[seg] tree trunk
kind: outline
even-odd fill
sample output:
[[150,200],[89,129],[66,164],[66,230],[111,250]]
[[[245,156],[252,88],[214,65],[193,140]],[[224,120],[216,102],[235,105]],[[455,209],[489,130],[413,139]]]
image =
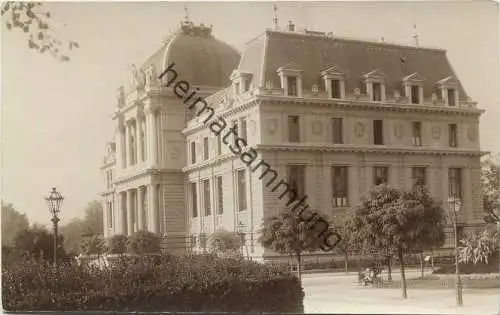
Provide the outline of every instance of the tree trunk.
[[348,273],[348,254],[347,250],[344,254],[344,265],[345,273]]
[[401,280],[402,290],[403,298],[406,299],[407,297],[406,281],[405,276],[404,262],[403,251],[401,247],[399,247],[398,250],[398,257],[400,262]]
[[432,246],[431,253],[431,267],[433,273],[434,271],[434,249]]
[[392,257],[388,257],[387,259],[388,273],[388,281],[392,281]]
[[421,252],[420,255],[420,259],[421,275],[422,280],[424,277],[424,261],[423,252]]
[[297,271],[299,280],[301,281],[302,272],[302,268],[301,253],[297,252],[296,254],[297,260]]

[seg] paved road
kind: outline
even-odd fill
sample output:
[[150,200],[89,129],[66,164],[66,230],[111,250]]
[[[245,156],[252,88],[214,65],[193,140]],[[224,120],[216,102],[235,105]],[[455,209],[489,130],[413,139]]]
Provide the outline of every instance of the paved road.
[[[382,289],[370,287],[362,287],[357,285],[357,273],[328,273],[324,274],[311,274],[303,276],[303,285],[305,293],[305,313],[357,313],[392,314],[396,313],[443,314],[500,314],[500,289],[465,289],[463,297],[464,307],[456,307],[455,294],[454,289],[408,289],[408,298],[403,300],[401,289]],[[407,278],[420,276],[420,272],[411,269],[407,274]],[[400,280],[399,274],[395,272],[393,276],[393,280]]]

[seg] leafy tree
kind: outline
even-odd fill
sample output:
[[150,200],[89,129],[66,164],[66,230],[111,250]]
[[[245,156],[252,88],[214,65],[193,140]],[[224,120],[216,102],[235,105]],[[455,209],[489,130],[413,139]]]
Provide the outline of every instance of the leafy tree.
[[495,252],[499,249],[500,236],[498,232],[485,230],[481,232],[469,233],[467,235],[464,239],[460,240],[459,253],[459,263],[467,263],[472,262],[475,264],[482,262],[488,264],[489,262],[489,258],[493,257]]
[[114,235],[108,239],[108,250],[110,254],[117,254],[122,255],[127,252],[127,246],[128,240],[127,236],[121,235]]
[[210,242],[210,246],[215,252],[224,254],[235,253],[239,250],[242,245],[241,242],[241,237],[236,232],[232,232],[224,230],[219,230],[212,234],[209,241]]
[[[53,249],[54,251],[53,242],[54,238],[53,233],[49,232],[46,228],[36,225],[35,225],[18,233],[14,240],[14,248],[20,256],[32,257],[36,259],[41,258],[53,262]],[[57,252],[58,261],[67,257],[63,244],[64,237],[60,234],[58,235]]]
[[79,44],[74,41],[63,42],[55,38],[54,34],[55,32],[54,28],[55,24],[51,17],[50,12],[46,10],[46,5],[41,2],[14,2],[8,1],[1,4],[1,14],[6,26],[7,30],[16,29],[21,30],[28,35],[28,47],[42,53],[48,52],[53,56],[62,61],[69,61],[70,59],[64,52],[65,49],[72,50],[79,47]]
[[[281,254],[285,254],[290,256],[296,258],[298,275],[301,280],[302,262],[302,256],[305,251],[312,252],[320,249],[323,239],[311,222],[301,219],[298,215],[287,210],[283,210],[279,215],[270,217],[264,220],[259,241],[263,247],[274,251]],[[321,219],[328,223],[327,218],[316,215],[315,223]],[[309,217],[312,221],[313,214]]]
[[500,156],[495,157],[490,155],[484,158],[481,162],[482,175],[481,176],[481,185],[483,200],[483,208],[486,214],[485,219],[486,223],[500,223],[500,161],[499,163]]
[[366,248],[389,252],[394,251],[399,259],[400,263],[403,297],[407,299],[404,258],[404,254],[412,249],[417,249],[435,244],[441,244],[444,240],[444,221],[445,217],[443,209],[430,197],[425,189],[420,189],[408,192],[386,185],[379,185],[370,191],[355,208],[352,217],[351,232],[357,243]]
[[135,233],[131,235],[128,239],[128,252],[132,254],[142,255],[159,253],[161,248],[160,245],[160,237],[154,233],[147,231],[143,230]]
[[77,256],[80,252],[80,247],[82,240],[82,235],[87,234],[88,230],[85,222],[81,219],[75,219],[60,227],[60,231],[64,238],[64,247],[67,252],[71,254]]
[[107,250],[103,236],[99,235],[89,235],[91,236],[84,237],[81,244],[81,253],[85,255],[93,255],[97,254],[99,256],[98,257],[103,254]]
[[1,225],[2,233],[2,245],[12,246],[14,239],[19,232],[24,230],[29,227],[29,222],[27,216],[18,212],[13,206],[12,204],[4,204],[3,201],[1,206],[2,214],[2,221]]
[[84,220],[85,224],[89,230],[90,233],[94,235],[103,235],[104,231],[103,218],[103,207],[101,202],[94,200],[89,203],[85,209],[85,215]]

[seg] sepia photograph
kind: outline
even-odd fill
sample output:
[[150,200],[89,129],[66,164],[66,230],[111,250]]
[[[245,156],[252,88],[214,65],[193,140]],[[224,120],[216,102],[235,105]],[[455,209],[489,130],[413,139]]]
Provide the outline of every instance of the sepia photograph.
[[500,139],[500,62],[500,0],[373,1],[346,1],[131,1],[1,2],[1,97],[0,130],[1,269],[1,300],[3,312],[185,313],[404,314],[475,314],[500,315]]

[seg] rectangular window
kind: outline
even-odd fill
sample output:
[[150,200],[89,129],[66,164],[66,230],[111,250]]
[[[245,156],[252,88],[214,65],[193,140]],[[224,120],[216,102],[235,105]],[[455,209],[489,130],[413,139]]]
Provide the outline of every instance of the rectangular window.
[[457,139],[457,124],[449,124],[449,146],[452,147],[456,147],[458,146]]
[[210,216],[211,214],[211,207],[210,188],[210,181],[207,179],[202,181],[203,193],[204,216]]
[[332,168],[332,187],[333,207],[346,207],[348,204],[348,178],[347,174],[348,168],[344,166],[337,166]]
[[196,163],[196,145],[194,141],[192,141],[190,147],[191,159],[191,163],[194,164]]
[[107,202],[108,216],[107,220],[108,222],[108,228],[113,228],[113,206],[112,202]]
[[372,101],[380,101],[382,100],[382,96],[381,83],[372,83],[373,94],[372,95]]
[[297,194],[297,198],[299,199],[305,196],[305,166],[303,165],[288,165],[288,182],[290,189],[293,189]]
[[146,140],[145,135],[144,124],[140,124],[140,143],[141,157],[141,161],[145,161],[146,157],[146,146],[145,148]]
[[387,184],[388,182],[388,167],[374,167],[373,170],[374,185],[376,186],[382,184]]
[[374,144],[377,145],[382,145],[384,144],[383,137],[383,121],[381,120],[374,120],[373,123],[373,130]]
[[220,134],[216,136],[216,140],[217,144],[216,147],[217,155],[223,154],[222,153],[222,135]]
[[330,81],[331,87],[331,98],[338,99],[342,98],[341,97],[340,84],[340,80],[332,80]]
[[246,118],[241,118],[241,134],[240,138],[245,139],[243,140],[247,141],[247,123]]
[[455,103],[455,90],[453,89],[449,89],[447,90],[448,100],[448,104],[449,106],[453,106],[457,105]]
[[293,76],[289,76],[287,77],[288,91],[287,89],[288,94],[286,95],[291,96],[297,96],[297,77]]
[[246,190],[246,184],[245,171],[246,170],[242,169],[241,170],[237,170],[236,174],[237,176],[237,191],[238,207],[238,211],[244,211],[247,209]]
[[426,184],[426,168],[424,167],[413,167],[412,170],[412,184],[413,188],[416,188],[418,186],[425,186]]
[[414,104],[420,104],[420,87],[415,85],[412,85],[411,88],[411,103]]
[[449,196],[460,198],[462,197],[461,180],[461,169],[459,168],[450,168],[448,172],[449,190]]
[[336,144],[342,144],[343,142],[343,122],[342,118],[334,118],[332,119],[333,143]]
[[412,145],[416,146],[420,146],[422,145],[421,136],[421,122],[413,122],[412,125]]
[[250,85],[250,80],[246,79],[243,79],[244,92],[245,92],[249,91]]
[[223,215],[223,191],[222,180],[222,176],[217,176],[216,179],[217,190],[218,202],[217,214],[221,215],[222,213]]
[[197,183],[195,182],[191,183],[190,182],[191,203],[192,213],[192,217],[194,218],[198,216],[197,191]]
[[203,140],[203,159],[206,160],[209,158],[209,141],[208,137],[204,137]]
[[289,142],[300,142],[300,125],[299,116],[291,115],[292,116],[288,116],[288,120],[289,138]]
[[240,93],[240,84],[241,83],[237,82],[235,84],[235,94],[239,95]]

